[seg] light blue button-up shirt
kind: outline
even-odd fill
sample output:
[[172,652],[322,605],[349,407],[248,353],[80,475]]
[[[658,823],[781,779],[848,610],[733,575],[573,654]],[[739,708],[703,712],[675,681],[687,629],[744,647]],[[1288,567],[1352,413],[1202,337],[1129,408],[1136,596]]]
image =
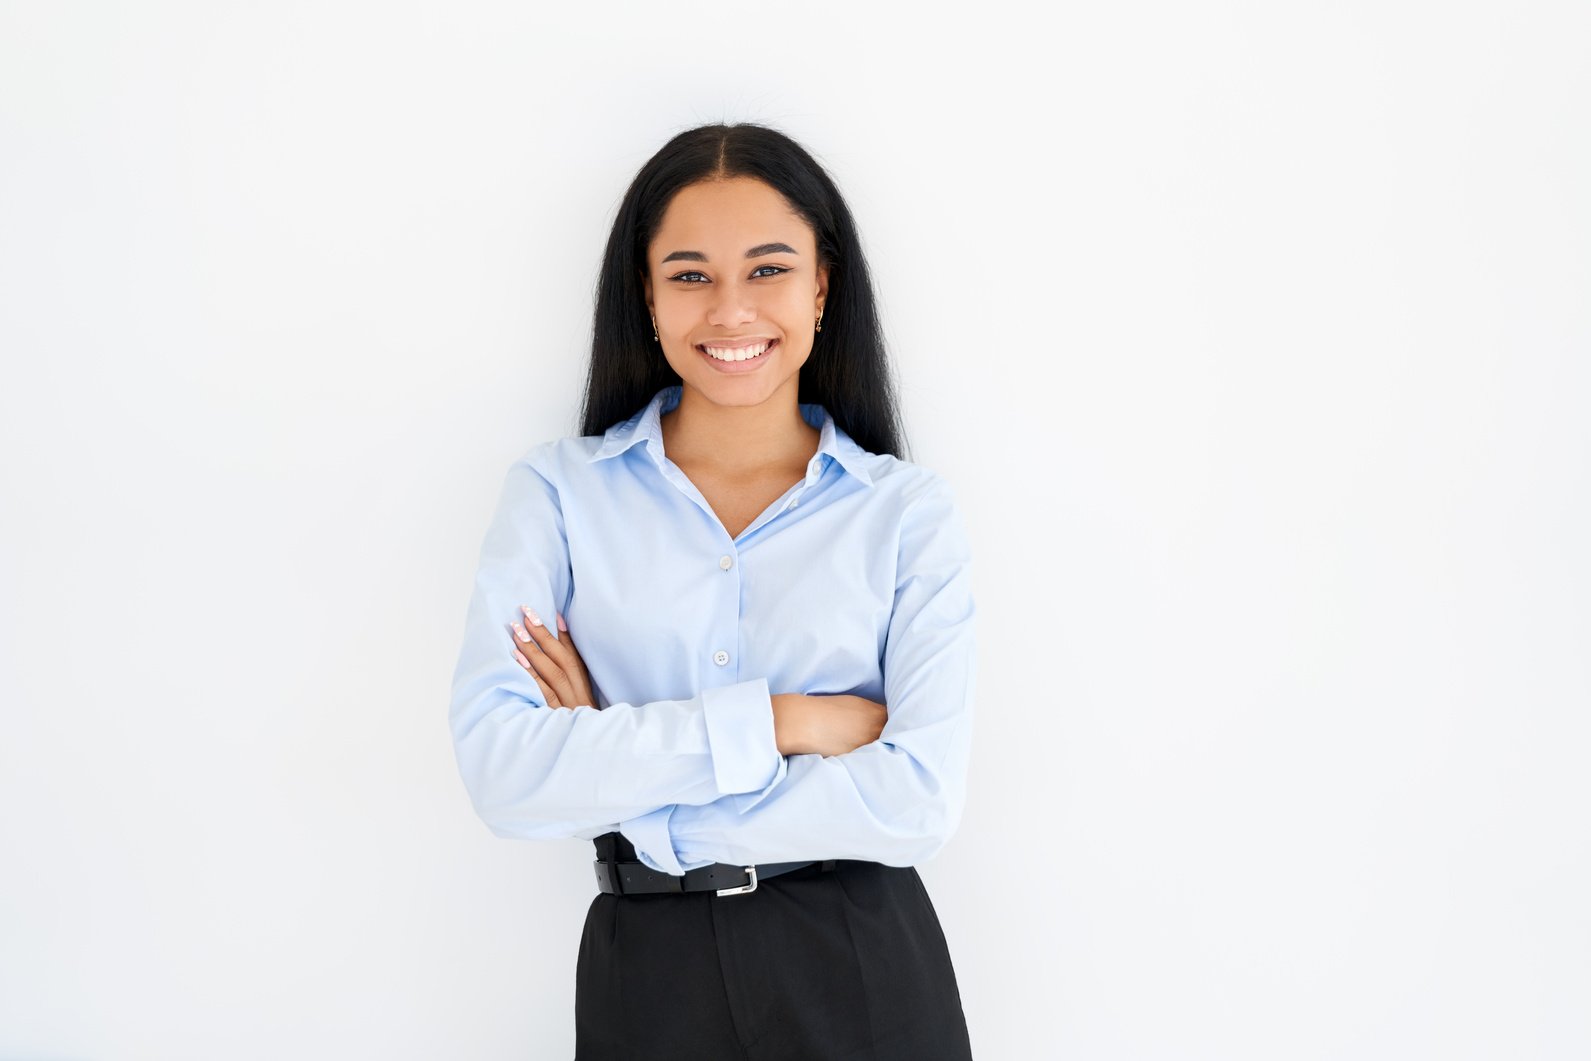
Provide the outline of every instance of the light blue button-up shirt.
[[[661,389],[641,411],[598,436],[567,437],[538,444],[510,465],[482,549],[452,687],[449,720],[458,765],[475,810],[497,837],[582,839],[622,831],[647,866],[675,874],[715,862],[743,865],[836,857],[910,866],[938,852],[957,827],[963,810],[974,703],[975,653],[969,541],[947,481],[921,465],[861,449],[819,404],[800,404],[801,415],[822,434],[805,475],[732,539],[697,488],[664,453],[660,416],[679,404],[681,385]],[[888,719],[878,740],[841,755],[780,754],[775,743],[771,693],[855,694],[887,705]],[[509,624],[522,618],[520,604],[528,604],[556,635],[555,612],[562,612],[591,679],[596,705],[549,709],[535,681],[514,658]]]

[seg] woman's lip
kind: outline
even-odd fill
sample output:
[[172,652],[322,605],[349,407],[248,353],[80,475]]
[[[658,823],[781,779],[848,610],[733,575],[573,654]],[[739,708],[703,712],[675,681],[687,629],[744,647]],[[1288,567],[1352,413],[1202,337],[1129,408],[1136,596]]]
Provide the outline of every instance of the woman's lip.
[[700,350],[710,346],[717,349],[739,350],[764,343],[776,342],[777,338],[767,337],[738,340],[733,342],[710,342],[697,344]]
[[730,374],[741,373],[754,370],[767,360],[770,353],[777,345],[778,340],[767,340],[768,346],[763,353],[755,357],[737,361],[725,361],[714,357],[705,350],[699,347],[700,356],[711,362],[717,371]]

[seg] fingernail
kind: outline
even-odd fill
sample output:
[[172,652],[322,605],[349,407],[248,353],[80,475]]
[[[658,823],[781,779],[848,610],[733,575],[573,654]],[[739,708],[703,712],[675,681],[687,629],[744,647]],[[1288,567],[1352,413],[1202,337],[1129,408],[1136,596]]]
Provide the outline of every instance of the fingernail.
[[568,628],[566,623],[561,613],[557,613],[557,624],[560,631],[567,632]]
[[531,637],[522,625],[517,622],[513,624],[516,635],[520,640],[528,642],[532,640]]
[[527,605],[522,605],[522,610],[533,625],[542,626],[542,622],[537,614]]
[[522,667],[530,668],[531,665],[528,659],[520,652],[516,649],[514,653],[516,659]]

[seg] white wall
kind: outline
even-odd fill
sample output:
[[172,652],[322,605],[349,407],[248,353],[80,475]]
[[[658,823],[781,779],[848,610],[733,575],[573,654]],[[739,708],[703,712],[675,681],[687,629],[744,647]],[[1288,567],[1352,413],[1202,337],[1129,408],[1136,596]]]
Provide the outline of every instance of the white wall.
[[952,946],[980,1059],[1570,1059],[1591,1054],[1591,842],[1588,838],[1591,237],[1590,17],[1577,3],[1089,4],[1033,17],[1016,3],[950,9],[722,4],[397,4],[5,3],[0,33],[0,1059],[565,1058],[571,1055],[574,951],[592,891],[589,844],[497,841],[472,815],[448,745],[445,701],[476,554],[505,464],[536,441],[575,432],[594,274],[612,211],[636,167],[676,130],[710,120],[760,120],[797,136],[832,169],[863,227],[901,375],[915,457],[953,480],[976,538],[981,693],[970,806],[955,841],[922,869]]

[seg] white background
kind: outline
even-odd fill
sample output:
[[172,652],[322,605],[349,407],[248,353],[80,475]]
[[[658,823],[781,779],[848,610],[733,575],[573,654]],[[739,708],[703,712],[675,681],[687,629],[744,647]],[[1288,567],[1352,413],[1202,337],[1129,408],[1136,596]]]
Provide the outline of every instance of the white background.
[[569,1058],[576,944],[593,889],[589,843],[498,841],[473,815],[452,758],[444,712],[476,555],[506,464],[535,442],[577,432],[594,278],[613,211],[635,169],[673,133],[705,121],[754,119],[790,132],[829,166],[856,213],[875,272],[916,458],[952,480],[974,536],[981,680],[970,805],[952,844],[920,868],[948,934],[979,1059],[1579,1059],[1591,1054],[1590,664],[1591,141],[1588,8],[1572,3],[1089,4],[1054,10],[985,3],[954,8],[717,4],[314,3],[3,3],[0,20],[0,1059]]

